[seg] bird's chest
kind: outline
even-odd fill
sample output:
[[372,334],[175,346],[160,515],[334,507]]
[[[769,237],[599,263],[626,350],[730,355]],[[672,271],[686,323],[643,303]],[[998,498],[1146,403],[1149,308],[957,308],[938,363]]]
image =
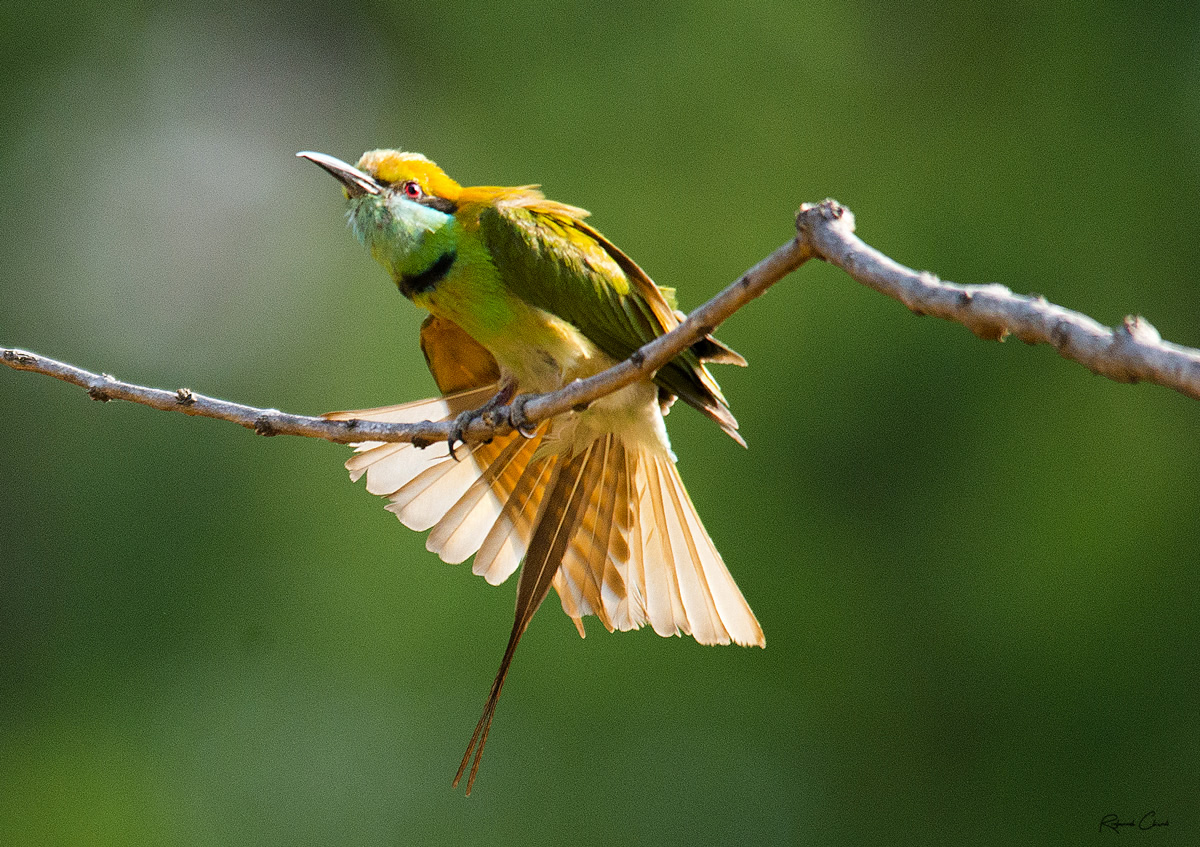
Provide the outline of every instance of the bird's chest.
[[460,271],[449,273],[435,285],[409,295],[413,302],[434,314],[455,323],[493,355],[504,375],[515,378],[521,392],[543,392],[555,390],[573,379],[588,377],[615,363],[573,325],[550,313],[525,303],[485,273],[474,274],[469,267]]

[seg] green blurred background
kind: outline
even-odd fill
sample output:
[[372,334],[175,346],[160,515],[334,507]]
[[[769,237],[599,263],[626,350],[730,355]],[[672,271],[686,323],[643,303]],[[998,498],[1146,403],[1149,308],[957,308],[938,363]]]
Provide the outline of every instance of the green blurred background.
[[[1162,388],[1111,384],[1041,348],[980,342],[959,326],[916,316],[826,266],[809,265],[729,321],[720,332],[753,366],[718,372],[752,449],[744,452],[686,407],[669,418],[683,474],[708,527],[767,632],[768,649],[709,648],[644,632],[579,638],[552,598],[524,638],[472,798],[448,787],[509,633],[514,594],[440,562],[342,471],[345,447],[290,438],[261,439],[228,424],[91,401],[79,390],[37,375],[0,373],[0,845],[531,844],[1093,844],[1104,814],[1171,821],[1147,837],[1184,844],[1200,839],[1199,404]],[[137,382],[307,413],[410,400],[433,392],[414,339],[420,319],[345,229],[337,186],[294,152],[312,148],[353,160],[365,148],[394,145],[427,153],[463,183],[542,183],[551,197],[591,208],[598,226],[692,308],[789,237],[794,207],[832,195],[856,211],[861,236],[902,262],[962,283],[1000,282],[1113,322],[1141,312],[1171,340],[1200,346],[1200,13],[1194,3],[642,3],[491,5],[406,3],[152,4],[0,4],[0,340]]]

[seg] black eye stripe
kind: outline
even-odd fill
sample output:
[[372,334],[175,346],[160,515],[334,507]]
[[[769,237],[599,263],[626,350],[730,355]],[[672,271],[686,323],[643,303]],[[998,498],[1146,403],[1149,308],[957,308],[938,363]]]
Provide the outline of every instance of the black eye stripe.
[[415,201],[421,204],[430,207],[447,214],[453,214],[457,209],[457,204],[445,198],[434,196],[426,195]]

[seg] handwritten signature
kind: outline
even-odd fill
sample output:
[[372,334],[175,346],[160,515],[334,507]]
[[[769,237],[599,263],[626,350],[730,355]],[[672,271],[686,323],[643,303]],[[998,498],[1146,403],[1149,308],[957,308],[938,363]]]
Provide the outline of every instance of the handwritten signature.
[[1117,814],[1109,814],[1100,819],[1099,832],[1108,829],[1119,834],[1121,828],[1126,827],[1136,828],[1137,830],[1146,831],[1158,827],[1169,826],[1169,820],[1158,821],[1156,817],[1156,811],[1152,810],[1143,815],[1141,819],[1122,821]]

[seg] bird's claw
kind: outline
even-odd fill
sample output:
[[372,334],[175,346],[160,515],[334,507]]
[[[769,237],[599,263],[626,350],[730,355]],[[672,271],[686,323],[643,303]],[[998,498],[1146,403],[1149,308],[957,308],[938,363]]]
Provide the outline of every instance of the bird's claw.
[[526,439],[532,439],[536,434],[536,424],[530,421],[526,415],[524,409],[530,399],[530,395],[519,395],[511,401],[508,417],[510,426]]
[[[500,394],[481,408],[465,411],[456,416],[450,430],[447,441],[450,456],[457,461],[456,445],[466,443],[465,436],[471,425],[477,419],[482,420],[489,426],[494,428],[502,422],[502,418],[496,414],[504,405],[505,398]],[[537,424],[528,420],[524,410],[530,395],[519,395],[511,400],[507,413],[505,422],[527,440],[535,437]]]
[[459,460],[455,450],[456,443],[466,443],[464,437],[473,419],[479,414],[479,410],[469,410],[463,412],[456,416],[450,430],[448,438],[448,451],[450,456],[457,461]]

